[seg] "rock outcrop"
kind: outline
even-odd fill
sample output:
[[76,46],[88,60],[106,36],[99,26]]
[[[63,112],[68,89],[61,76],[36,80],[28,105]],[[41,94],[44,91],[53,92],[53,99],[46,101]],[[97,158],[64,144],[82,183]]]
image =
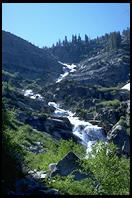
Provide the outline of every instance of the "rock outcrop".
[[72,126],[67,118],[63,119],[55,118],[50,118],[52,117],[47,118],[39,117],[35,116],[33,117],[32,117],[26,120],[26,123],[30,125],[34,128],[40,131],[43,131],[48,133],[52,135],[55,139],[60,140],[62,138],[67,140],[72,138],[77,142],[78,142],[78,138],[72,133]]
[[58,195],[59,193],[59,191],[57,189],[51,188],[46,187],[45,183],[40,183],[33,178],[29,176],[25,176],[27,177],[19,179],[16,182],[15,187],[15,191],[11,190],[8,190],[7,195],[13,195],[17,196],[15,195],[21,196],[21,195],[25,196],[42,195]]
[[74,175],[74,180],[80,180],[86,178],[88,178],[88,175],[84,174],[79,172],[78,169],[82,169],[82,168],[79,164],[78,162],[79,158],[77,155],[72,152],[70,152],[64,156],[64,158],[57,163],[51,164],[49,165],[50,177],[52,177],[58,174],[62,176],[67,176],[71,174]]
[[111,129],[107,135],[107,138],[109,142],[113,141],[114,143],[115,144],[116,144],[119,150],[120,155],[121,154],[125,154],[129,156],[130,156],[130,136],[126,133],[126,129],[125,127],[120,125],[119,122],[117,124],[113,126],[112,131]]

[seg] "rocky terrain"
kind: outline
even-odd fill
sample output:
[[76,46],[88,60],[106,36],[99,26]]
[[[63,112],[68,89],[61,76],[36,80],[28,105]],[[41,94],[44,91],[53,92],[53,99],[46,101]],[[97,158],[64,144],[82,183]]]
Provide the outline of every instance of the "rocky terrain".
[[[73,132],[74,126],[70,121],[67,116],[60,116],[56,117],[55,111],[60,111],[59,113],[70,115],[69,112],[75,115],[70,117],[75,118],[75,116],[82,121],[91,123],[94,127],[100,127],[103,132],[108,143],[114,142],[118,149],[118,156],[123,156],[130,157],[130,89],[122,87],[130,82],[130,40],[122,35],[120,45],[114,49],[109,48],[110,39],[108,35],[97,40],[91,40],[88,45],[84,42],[77,44],[70,43],[63,46],[55,46],[51,48],[41,49],[22,39],[8,32],[2,31],[2,101],[4,105],[4,111],[12,111],[15,117],[10,119],[11,123],[8,124],[9,131],[17,131],[16,136],[20,144],[25,150],[27,157],[23,167],[22,160],[18,160],[23,171],[17,178],[13,179],[13,187],[9,188],[7,184],[4,184],[6,194],[13,195],[43,195],[48,194],[59,195],[59,190],[46,186],[46,182],[50,183],[52,179],[57,173],[63,176],[67,176],[73,174],[75,180],[82,180],[90,177],[95,183],[95,189],[99,184],[94,177],[90,169],[88,174],[79,172],[78,169],[83,170],[78,162],[80,158],[76,153],[68,150],[61,155],[55,160],[47,162],[44,169],[40,159],[39,166],[36,162],[37,169],[33,168],[35,163],[32,165],[30,158],[37,160],[44,157],[40,155],[51,151],[49,145],[52,145],[52,141],[57,145],[63,140],[68,141],[72,139],[74,143],[80,144],[80,136],[76,136]],[[7,155],[12,163],[12,158],[4,145],[4,155]],[[60,109],[49,105],[49,101],[60,105]],[[75,66],[73,71],[67,66],[73,63]],[[80,125],[80,131],[86,127]],[[5,177],[2,182],[5,182],[7,178]],[[27,168],[26,163],[31,165]],[[58,146],[53,146],[55,147],[56,151]],[[57,81],[61,76],[61,80]],[[44,179],[44,183],[40,182]]]
[[62,71],[62,67],[51,53],[45,52],[41,49],[26,41],[8,32],[2,31],[2,69],[22,77],[23,79],[34,80],[39,79],[40,82],[43,81],[43,83],[50,82],[54,82],[54,77],[58,78],[58,76]]

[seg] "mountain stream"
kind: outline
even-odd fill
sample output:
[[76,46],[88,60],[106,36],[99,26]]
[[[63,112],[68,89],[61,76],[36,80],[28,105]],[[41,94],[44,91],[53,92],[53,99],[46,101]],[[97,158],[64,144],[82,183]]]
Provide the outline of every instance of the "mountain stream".
[[56,102],[49,102],[48,105],[54,107],[55,109],[55,111],[51,114],[55,117],[67,117],[72,125],[73,127],[72,131],[74,135],[78,136],[81,140],[82,146],[83,144],[86,148],[86,153],[87,153],[91,152],[92,148],[93,144],[94,146],[96,142],[100,140],[106,141],[106,138],[103,132],[102,128],[85,121],[81,120],[77,117],[73,116],[76,115],[70,111],[66,110],[60,108],[60,105],[55,103]]
[[[106,138],[102,129],[102,128],[96,125],[92,125],[91,123],[81,120],[77,117],[76,118],[75,113],[73,113],[70,111],[60,108],[60,105],[54,102],[49,102],[48,105],[54,107],[55,109],[55,111],[51,114],[55,117],[67,117],[73,127],[72,130],[73,134],[79,137],[81,141],[82,145],[83,145],[86,147],[86,151],[87,155],[92,150],[92,146],[95,145],[96,142],[100,140],[106,141]],[[56,81],[56,83],[58,83],[64,79],[68,74],[75,71],[76,69],[75,70],[76,65],[73,64],[71,65],[66,64],[59,61],[63,66],[63,69],[64,73],[60,75]],[[43,97],[39,94],[34,94],[32,90],[23,90],[24,96],[30,97],[32,99],[43,100]]]

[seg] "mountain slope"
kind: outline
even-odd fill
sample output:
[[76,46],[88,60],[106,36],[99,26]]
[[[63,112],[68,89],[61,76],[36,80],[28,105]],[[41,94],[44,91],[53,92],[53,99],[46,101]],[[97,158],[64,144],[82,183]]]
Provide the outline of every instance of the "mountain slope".
[[56,59],[50,53],[46,52],[45,52],[41,49],[22,39],[8,32],[2,31],[2,69],[6,70],[8,72],[14,73],[16,72],[25,79],[27,78],[30,79],[34,79],[39,78],[43,79],[44,82],[54,82],[58,76],[62,71],[62,65],[58,63]]
[[115,51],[106,52],[102,51],[96,55],[91,56],[91,57],[84,60],[79,63],[76,72],[70,74],[70,76],[68,76],[68,79],[76,80],[80,82],[82,84],[94,85],[97,84],[106,87],[113,86],[117,86],[119,82],[120,83],[124,83],[128,81],[129,80],[130,70],[130,62],[129,51],[126,51],[122,49],[119,49]]

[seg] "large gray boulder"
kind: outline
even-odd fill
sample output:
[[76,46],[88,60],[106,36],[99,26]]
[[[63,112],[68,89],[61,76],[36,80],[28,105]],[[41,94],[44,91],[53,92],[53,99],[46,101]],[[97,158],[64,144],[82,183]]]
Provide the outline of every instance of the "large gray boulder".
[[49,165],[50,177],[53,177],[58,174],[62,176],[67,176],[71,174],[75,176],[74,179],[75,180],[80,180],[88,177],[88,175],[80,173],[78,170],[78,169],[82,169],[82,168],[79,164],[78,162],[79,158],[77,155],[72,152],[69,152],[69,153],[65,155],[63,159],[61,160],[56,164],[57,163],[51,164]]
[[109,142],[113,141],[116,146],[117,144],[117,146],[119,149],[119,153],[121,154],[125,154],[129,156],[130,156],[130,136],[126,133],[126,129],[125,127],[120,125],[117,122],[117,124],[113,126],[112,130],[107,134],[107,138]]
[[72,139],[76,142],[78,142],[80,141],[79,138],[76,137],[72,132],[72,126],[68,119],[66,118],[64,119],[60,118],[56,118],[50,117],[48,118],[35,116],[34,117],[30,117],[30,118],[26,120],[26,124],[28,124],[32,126],[34,128],[40,131],[43,131],[48,133],[54,137],[55,139],[60,140],[61,138],[64,139],[68,140],[69,139],[74,138]]

